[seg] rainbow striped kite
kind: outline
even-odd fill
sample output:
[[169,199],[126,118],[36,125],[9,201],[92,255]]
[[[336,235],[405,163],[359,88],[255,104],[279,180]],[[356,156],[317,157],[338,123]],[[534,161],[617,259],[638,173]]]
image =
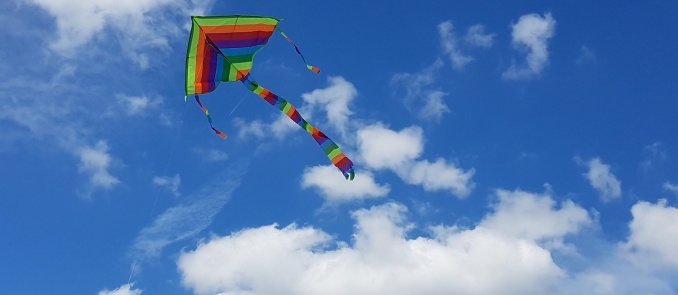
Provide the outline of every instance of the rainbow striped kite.
[[192,27],[189,40],[186,59],[186,78],[185,89],[186,97],[193,94],[197,102],[205,113],[211,128],[222,138],[227,138],[224,133],[214,128],[210,114],[200,101],[199,94],[205,94],[215,90],[219,82],[241,82],[250,90],[284,113],[303,129],[310,133],[336,167],[342,172],[346,179],[353,180],[354,176],[353,163],[341,150],[338,146],[321,131],[307,122],[291,104],[281,97],[264,88],[254,81],[250,74],[253,63],[254,55],[266,45],[273,32],[277,30],[294,46],[296,51],[301,57],[308,69],[316,73],[320,72],[318,68],[307,64],[303,56],[296,45],[277,26],[279,19],[269,17],[235,15],[231,16],[192,16]]

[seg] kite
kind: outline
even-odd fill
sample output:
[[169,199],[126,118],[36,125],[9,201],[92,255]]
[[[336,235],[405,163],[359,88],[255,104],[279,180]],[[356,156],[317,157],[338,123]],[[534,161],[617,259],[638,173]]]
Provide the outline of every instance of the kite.
[[341,150],[337,145],[322,132],[302,118],[297,109],[286,100],[258,84],[250,75],[254,57],[267,43],[274,31],[278,31],[295,49],[308,69],[316,73],[321,71],[317,68],[308,64],[295,43],[277,27],[280,20],[272,17],[237,15],[230,16],[192,16],[192,25],[186,58],[186,78],[185,89],[186,97],[193,95],[196,101],[205,114],[212,130],[218,135],[225,139],[226,135],[213,126],[211,116],[200,100],[199,95],[213,92],[220,82],[240,82],[252,92],[259,96],[286,115],[314,138],[334,165],[340,170],[346,179],[353,180],[354,176],[353,163]]

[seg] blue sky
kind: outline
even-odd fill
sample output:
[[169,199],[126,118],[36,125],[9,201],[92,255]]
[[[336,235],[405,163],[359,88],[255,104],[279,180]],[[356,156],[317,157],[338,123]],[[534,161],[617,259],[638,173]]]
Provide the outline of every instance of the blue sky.
[[[678,3],[671,1],[640,2],[582,1],[563,3],[487,1],[460,3],[441,1],[267,1],[129,0],[11,0],[0,3],[0,132],[0,235],[0,294],[96,294],[100,295],[209,294],[677,294],[678,288],[678,131],[678,44],[672,32],[677,30]],[[335,140],[356,165],[355,181],[347,182],[308,135],[239,83],[223,84],[213,93],[201,96],[217,127],[230,137],[225,141],[214,135],[198,105],[183,98],[184,66],[191,15],[263,14],[283,19],[279,26],[295,41],[309,62],[323,70],[319,76],[307,70],[290,45],[277,34],[257,57],[252,73],[259,83],[297,106],[304,117]]]

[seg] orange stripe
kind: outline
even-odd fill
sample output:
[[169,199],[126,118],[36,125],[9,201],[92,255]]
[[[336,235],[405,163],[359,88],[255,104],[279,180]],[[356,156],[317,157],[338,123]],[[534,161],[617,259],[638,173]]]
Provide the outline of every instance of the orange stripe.
[[289,110],[287,111],[286,115],[291,118],[293,113],[296,111],[295,107],[290,105],[291,106]]
[[270,92],[270,91],[264,88],[259,95],[260,97],[265,98]]
[[195,75],[195,79],[194,83],[196,88],[195,92],[200,94],[204,93],[204,87],[201,85],[204,83],[197,83],[203,80],[203,72],[204,52],[206,44],[205,39],[205,34],[201,31],[199,35],[198,42],[196,46],[196,62]]

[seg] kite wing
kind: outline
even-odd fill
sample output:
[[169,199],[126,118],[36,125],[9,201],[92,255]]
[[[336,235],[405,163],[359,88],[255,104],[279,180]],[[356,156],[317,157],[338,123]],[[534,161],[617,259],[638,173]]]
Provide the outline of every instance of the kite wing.
[[265,46],[275,30],[279,31],[295,48],[309,70],[319,74],[319,69],[306,63],[305,59],[295,44],[277,26],[280,20],[272,17],[248,16],[236,15],[232,16],[212,16],[206,17],[192,16],[192,25],[186,59],[186,78],[185,89],[186,97],[192,94],[206,115],[211,128],[222,138],[226,138],[225,134],[213,127],[211,117],[208,110],[201,103],[198,95],[211,92],[218,86],[219,82],[242,82],[249,90],[258,95],[285,114],[303,129],[310,133],[336,167],[342,172],[346,179],[353,180],[354,176],[353,164],[349,158],[345,156],[339,147],[321,131],[307,122],[292,105],[283,98],[256,83],[250,74],[255,54]]

